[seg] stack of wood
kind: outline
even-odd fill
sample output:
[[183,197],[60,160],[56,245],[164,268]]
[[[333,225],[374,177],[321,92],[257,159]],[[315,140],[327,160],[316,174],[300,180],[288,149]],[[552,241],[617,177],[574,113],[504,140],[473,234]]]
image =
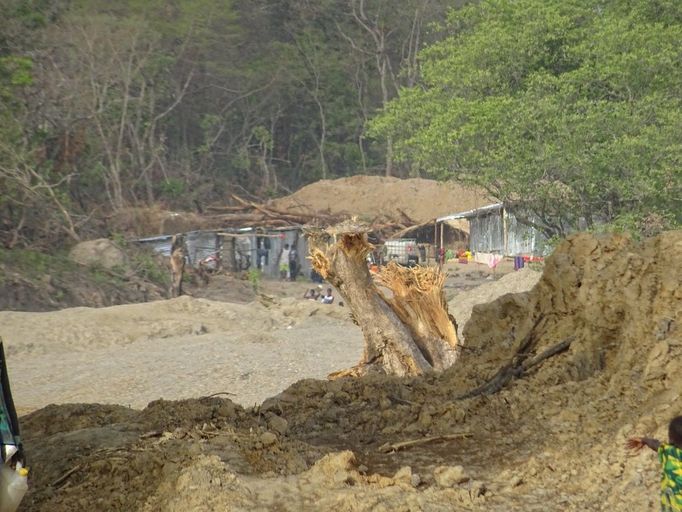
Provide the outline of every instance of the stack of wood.
[[[230,196],[235,204],[227,206],[208,206],[205,213],[222,226],[237,227],[253,227],[274,228],[292,226],[328,226],[337,224],[351,215],[349,214],[334,214],[321,212],[307,213],[294,213],[277,209],[244,199],[234,194]],[[381,240],[393,237],[397,233],[409,230],[418,224],[402,211],[399,219],[390,219],[380,216],[369,223],[372,237]]]

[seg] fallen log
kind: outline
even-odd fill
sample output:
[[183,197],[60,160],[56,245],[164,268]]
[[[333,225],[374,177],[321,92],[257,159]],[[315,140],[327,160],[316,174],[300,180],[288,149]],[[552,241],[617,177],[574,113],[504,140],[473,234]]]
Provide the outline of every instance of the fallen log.
[[328,225],[339,221],[339,216],[317,212],[305,213],[293,213],[289,211],[274,209],[270,207],[245,200],[233,194],[230,196],[236,201],[240,203],[240,205],[254,209],[262,213],[267,217],[292,220],[299,223],[306,224],[316,219],[322,220],[326,220]]

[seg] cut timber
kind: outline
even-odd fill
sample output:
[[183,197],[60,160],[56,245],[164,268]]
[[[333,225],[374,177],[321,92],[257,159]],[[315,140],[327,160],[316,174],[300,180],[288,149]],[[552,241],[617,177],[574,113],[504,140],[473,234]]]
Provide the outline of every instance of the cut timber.
[[[333,374],[329,378],[362,375],[373,372],[404,376],[420,375],[433,370],[440,371],[455,363],[457,341],[456,332],[448,314],[443,292],[444,278],[437,268],[418,267],[410,269],[391,265],[379,282],[375,283],[369,271],[366,258],[373,247],[367,240],[368,227],[348,221],[323,231],[308,231],[312,265],[318,273],[336,287],[350,308],[354,319],[361,328],[365,339],[365,348],[362,360],[356,367]],[[383,294],[377,285],[387,288],[391,294]]]

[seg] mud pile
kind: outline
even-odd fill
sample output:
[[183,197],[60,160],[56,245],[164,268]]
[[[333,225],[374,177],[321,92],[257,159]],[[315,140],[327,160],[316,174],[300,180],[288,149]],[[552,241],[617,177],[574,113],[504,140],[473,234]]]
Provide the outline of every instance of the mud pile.
[[540,272],[529,268],[525,268],[521,270],[509,273],[496,280],[489,276],[491,280],[470,289],[459,290],[448,302],[449,310],[456,320],[459,327],[459,339],[463,338],[463,329],[470,318],[474,307],[480,304],[488,303],[506,294],[517,294],[528,291],[537,283],[541,276]]
[[388,177],[358,175],[334,180],[320,180],[301,189],[289,196],[271,201],[269,205],[276,209],[296,213],[310,213],[323,212],[335,215],[355,215],[370,221],[380,218],[399,220],[417,223],[430,221],[440,216],[455,212],[477,208],[494,202],[482,190],[464,187],[453,183],[446,183],[419,178],[403,179]]
[[[658,470],[653,452],[628,459],[622,445],[629,435],[646,434],[663,438],[669,418],[682,412],[682,334],[682,232],[668,232],[640,245],[618,236],[575,235],[556,250],[537,285],[530,292],[507,295],[487,305],[476,306],[465,328],[466,341],[457,364],[445,373],[411,380],[378,376],[330,382],[303,380],[254,409],[243,409],[228,400],[213,398],[175,402],[154,402],[141,412],[113,406],[51,406],[22,418],[34,481],[23,510],[67,511],[96,506],[97,510],[463,510],[518,511],[653,510],[657,502]],[[498,392],[461,398],[498,375],[502,367],[516,370]],[[452,438],[394,450],[388,444],[446,435]]]

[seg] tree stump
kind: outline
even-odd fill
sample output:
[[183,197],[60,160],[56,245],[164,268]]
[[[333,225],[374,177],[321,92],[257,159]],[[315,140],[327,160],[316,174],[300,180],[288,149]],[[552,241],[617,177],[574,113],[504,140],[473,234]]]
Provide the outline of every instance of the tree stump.
[[183,280],[186,256],[185,243],[183,235],[174,235],[171,244],[170,266],[171,272],[171,281],[170,294],[172,298],[182,295],[182,284]]
[[308,235],[312,265],[318,273],[337,289],[350,308],[354,319],[361,328],[365,339],[365,348],[362,360],[353,368],[331,374],[330,378],[362,375],[373,372],[404,376],[420,375],[430,371],[442,371],[456,361],[457,335],[443,293],[444,275],[435,267],[419,267],[407,268],[391,263],[374,279],[368,270],[367,256],[374,247],[368,242],[366,227],[347,222],[321,231],[308,231]]

